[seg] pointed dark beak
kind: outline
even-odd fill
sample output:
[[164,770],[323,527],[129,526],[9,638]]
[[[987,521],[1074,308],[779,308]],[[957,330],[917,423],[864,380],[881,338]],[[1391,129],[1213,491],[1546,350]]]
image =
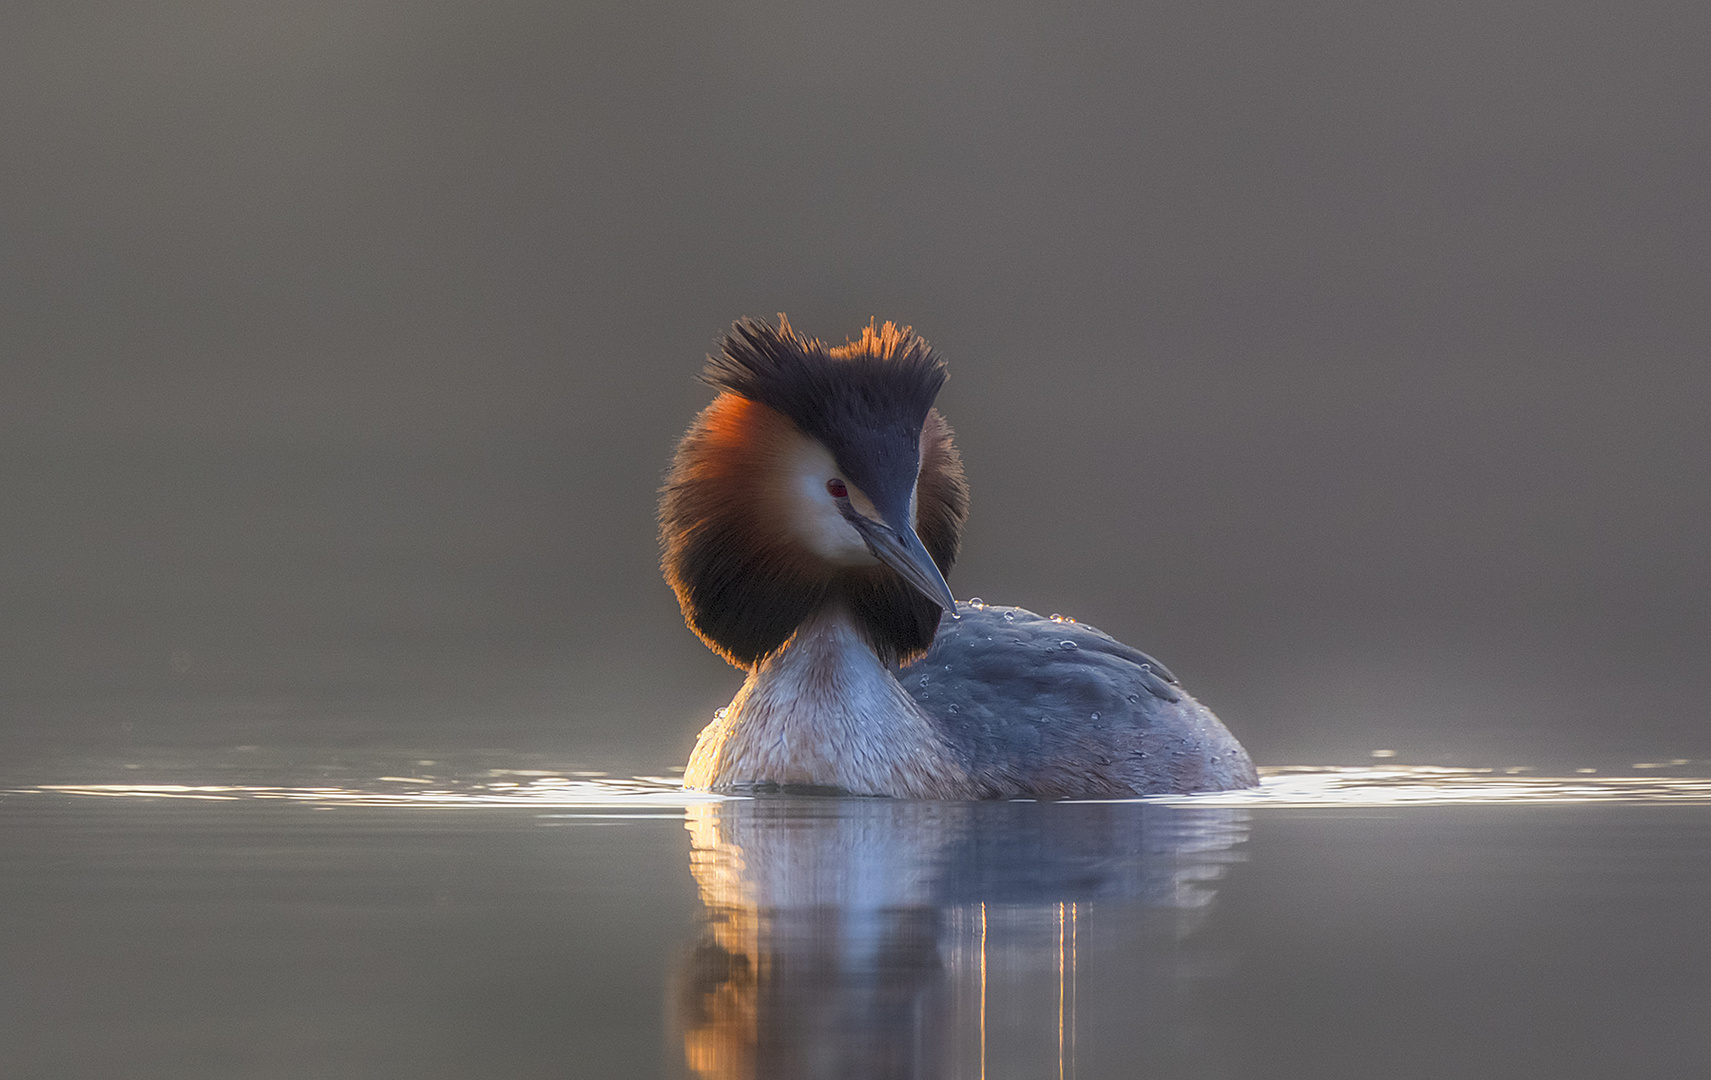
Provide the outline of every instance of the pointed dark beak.
[[913,530],[906,526],[896,527],[866,517],[853,511],[846,515],[862,536],[870,552],[901,575],[907,582],[947,611],[955,611],[955,599],[942,574]]

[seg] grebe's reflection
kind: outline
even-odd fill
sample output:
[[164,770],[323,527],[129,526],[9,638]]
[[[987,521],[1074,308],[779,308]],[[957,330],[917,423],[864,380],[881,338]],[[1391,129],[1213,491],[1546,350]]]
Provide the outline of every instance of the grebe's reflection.
[[969,803],[780,798],[705,804],[689,808],[691,868],[706,912],[700,938],[681,964],[673,997],[684,1060],[692,1075],[720,1078],[1102,1076],[1131,1075],[1138,1051],[1160,1072],[1200,1058],[1182,1011],[1194,980],[1217,968],[1217,957],[1189,940],[1206,918],[1215,883],[1237,859],[1248,816],[1240,809],[1119,803]]

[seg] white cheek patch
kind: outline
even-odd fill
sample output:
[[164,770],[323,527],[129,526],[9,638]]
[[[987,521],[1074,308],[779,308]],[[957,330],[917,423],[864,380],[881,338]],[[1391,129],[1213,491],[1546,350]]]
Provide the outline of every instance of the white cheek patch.
[[[829,451],[812,440],[802,439],[787,460],[783,488],[784,508],[793,535],[811,552],[836,566],[871,566],[878,562],[854,527],[844,519],[826,486],[828,480],[842,477]],[[864,496],[850,485],[850,496],[853,506],[871,505]]]

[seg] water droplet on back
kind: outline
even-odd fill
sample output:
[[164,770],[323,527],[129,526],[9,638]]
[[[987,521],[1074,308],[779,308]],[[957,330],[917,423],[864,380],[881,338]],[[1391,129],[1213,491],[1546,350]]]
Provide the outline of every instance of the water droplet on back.
[[979,597],[973,597],[968,601],[968,605],[975,610],[984,610],[986,606],[985,601]]
[[1013,612],[1005,612],[1003,616],[1006,622],[1013,622],[1015,617]]
[[1062,640],[1059,645],[1066,650],[1074,650],[1078,648],[1078,646],[1076,642],[1072,640]]

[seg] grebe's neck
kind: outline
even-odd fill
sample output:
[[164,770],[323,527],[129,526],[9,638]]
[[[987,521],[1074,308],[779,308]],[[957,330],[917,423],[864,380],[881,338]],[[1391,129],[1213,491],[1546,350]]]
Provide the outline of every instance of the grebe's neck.
[[782,647],[756,665],[734,700],[702,731],[685,773],[685,787],[724,790],[772,784],[836,789],[853,794],[946,799],[977,797],[968,772],[935,725],[898,683],[894,667],[878,655],[841,604],[816,611]]

